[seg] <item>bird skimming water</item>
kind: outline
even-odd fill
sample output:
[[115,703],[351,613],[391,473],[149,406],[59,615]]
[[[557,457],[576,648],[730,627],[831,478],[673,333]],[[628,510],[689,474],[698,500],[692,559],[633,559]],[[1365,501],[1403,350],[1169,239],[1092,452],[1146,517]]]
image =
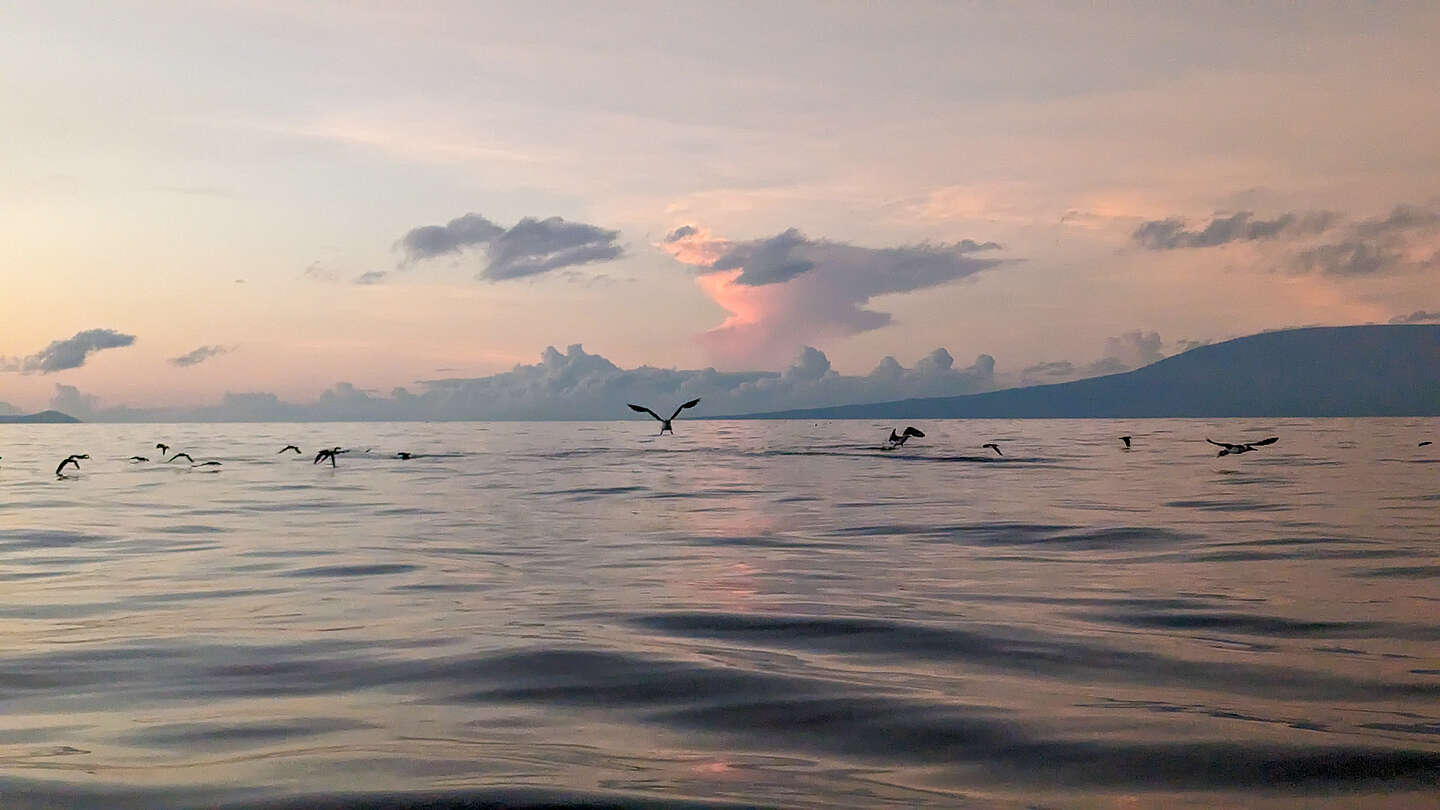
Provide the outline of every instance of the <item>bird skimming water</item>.
[[913,437],[920,438],[924,438],[925,434],[918,429],[912,426],[907,426],[902,433],[897,433],[893,428],[888,439],[888,447],[884,449],[893,449],[904,445],[908,439]]
[[333,448],[320,450],[315,457],[312,464],[319,464],[328,459],[333,467],[336,467],[336,457],[345,451],[338,446]]
[[1206,441],[1211,444],[1222,448],[1217,454],[1217,458],[1229,455],[1235,455],[1254,451],[1259,447],[1269,445],[1277,442],[1279,437],[1269,437],[1262,440],[1252,442],[1236,444],[1217,442],[1207,438]]
[[663,435],[667,430],[673,434],[672,421],[684,410],[695,406],[701,401],[700,397],[695,399],[681,404],[668,419],[662,417],[649,408],[633,404],[627,403],[627,405],[632,411],[646,413],[650,415],[661,422],[660,435]]
[[993,443],[987,443],[982,445],[982,448],[994,450],[999,456],[1003,456],[1003,453],[997,443],[991,442]]

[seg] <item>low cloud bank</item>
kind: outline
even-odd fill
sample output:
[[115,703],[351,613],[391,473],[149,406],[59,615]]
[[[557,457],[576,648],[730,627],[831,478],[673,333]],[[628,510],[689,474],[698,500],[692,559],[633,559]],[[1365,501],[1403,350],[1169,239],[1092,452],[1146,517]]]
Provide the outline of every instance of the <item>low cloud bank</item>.
[[218,404],[195,408],[159,408],[103,407],[95,397],[68,385],[57,385],[50,407],[92,421],[513,420],[567,420],[630,418],[625,402],[638,402],[662,411],[696,396],[704,399],[702,414],[717,415],[930,396],[948,396],[992,390],[996,385],[994,357],[982,354],[970,366],[958,367],[946,349],[935,349],[908,368],[886,356],[868,375],[847,376],[834,371],[824,353],[809,346],[800,351],[791,365],[782,372],[721,372],[714,369],[680,370],[643,366],[625,369],[574,344],[563,352],[549,346],[537,364],[516,366],[513,370],[486,377],[421,380],[418,391],[398,387],[385,394],[363,390],[349,383],[336,383],[312,403],[290,403],[269,392],[227,393]]

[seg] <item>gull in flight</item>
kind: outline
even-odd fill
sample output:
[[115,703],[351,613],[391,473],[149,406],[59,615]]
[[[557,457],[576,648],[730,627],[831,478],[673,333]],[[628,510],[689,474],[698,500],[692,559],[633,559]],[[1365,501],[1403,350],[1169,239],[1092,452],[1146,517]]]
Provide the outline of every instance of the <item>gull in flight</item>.
[[700,397],[695,399],[681,404],[668,419],[662,417],[649,408],[633,404],[627,403],[627,406],[633,411],[649,414],[657,420],[661,422],[660,435],[663,435],[667,430],[673,434],[672,421],[684,410],[695,406],[701,401]]
[[1278,441],[1278,437],[1270,437],[1262,440],[1239,444],[1217,442],[1207,438],[1207,442],[1222,449],[1217,453],[1217,457],[1222,457],[1228,455],[1236,455],[1254,451],[1259,447],[1273,444]]
[[336,467],[336,459],[337,455],[346,452],[337,446],[333,448],[320,450],[315,457],[312,464],[319,464],[328,459],[333,467]]
[[89,459],[88,454],[72,454],[60,462],[56,469],[56,474],[57,478],[65,478],[63,471],[67,465],[73,465],[77,471],[80,469],[79,460],[85,459]]
[[298,446],[292,444],[288,444],[276,454],[282,454],[288,451],[292,451],[298,455],[302,452]]
[[168,459],[166,463],[174,462],[177,459],[183,457],[187,462],[194,463],[193,458],[188,453],[182,452],[177,452]]
[[1127,435],[1119,437],[1120,441],[1122,441],[1126,450],[1131,449],[1132,443],[1132,436]]
[[998,444],[993,442],[991,443],[982,444],[982,448],[986,448],[994,450],[999,456],[1004,456]]
[[912,426],[907,426],[901,433],[897,433],[893,428],[887,441],[889,445],[887,449],[893,449],[904,445],[908,439],[913,437],[920,438],[926,437],[924,433],[918,429]]

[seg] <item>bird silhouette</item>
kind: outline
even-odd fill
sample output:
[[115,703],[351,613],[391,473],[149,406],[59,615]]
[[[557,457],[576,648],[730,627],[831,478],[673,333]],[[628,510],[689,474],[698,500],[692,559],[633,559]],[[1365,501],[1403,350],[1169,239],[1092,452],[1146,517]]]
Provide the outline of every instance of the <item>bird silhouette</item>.
[[1127,435],[1119,437],[1123,443],[1126,450],[1131,449],[1132,443],[1132,436]]
[[999,456],[1003,456],[1003,453],[1000,448],[998,444],[993,442],[991,443],[982,444],[982,448],[986,448],[994,450]]
[[1417,445],[1420,447],[1430,446],[1433,442],[1428,440],[1426,441],[1422,441]]
[[78,460],[83,458],[88,459],[88,455],[78,455],[72,454],[60,462],[55,471],[57,478],[65,478],[63,471],[67,465],[73,465],[78,472],[80,467]]
[[681,404],[668,419],[661,416],[649,408],[629,403],[626,405],[633,411],[647,413],[657,420],[661,422],[659,435],[663,435],[667,430],[673,434],[672,421],[684,410],[695,406],[701,401],[700,397],[695,399]]
[[1237,444],[1217,442],[1207,438],[1207,442],[1222,449],[1217,453],[1217,457],[1222,457],[1228,455],[1236,455],[1255,451],[1259,447],[1273,444],[1278,441],[1278,437],[1269,437],[1262,440],[1252,442]]
[[162,457],[169,451],[170,447],[169,445],[162,443],[157,443],[154,448],[160,449]]
[[336,467],[336,456],[344,452],[340,447],[335,447],[330,449],[323,449],[318,452],[313,460],[312,464],[319,464],[328,459],[333,467]]
[[174,462],[175,460],[183,457],[187,462],[194,463],[193,458],[188,453],[182,452],[177,452],[168,459],[166,463]]
[[889,447],[886,449],[893,449],[904,445],[911,437],[921,438],[925,437],[925,433],[912,426],[907,426],[901,433],[897,433],[893,428],[887,440]]
[[137,455],[129,458],[132,463],[136,463],[149,462],[150,459],[147,457]]
[[297,455],[303,453],[299,447],[292,444],[288,444],[276,454],[282,454],[288,451],[292,451]]

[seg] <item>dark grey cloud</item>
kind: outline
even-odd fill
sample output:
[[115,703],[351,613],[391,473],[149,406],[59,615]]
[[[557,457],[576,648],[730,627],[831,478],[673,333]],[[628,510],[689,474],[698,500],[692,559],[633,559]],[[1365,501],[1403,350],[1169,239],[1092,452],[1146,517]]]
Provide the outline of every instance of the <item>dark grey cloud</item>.
[[617,243],[618,231],[556,217],[541,219],[526,217],[507,230],[478,214],[469,213],[442,226],[423,226],[409,231],[398,243],[408,263],[459,254],[470,248],[485,248],[487,262],[476,278],[498,281],[537,275],[556,269],[612,260],[623,256],[623,248]]
[[1407,324],[1440,322],[1440,311],[1431,311],[1417,310],[1407,315],[1398,316],[1390,319],[1389,324]]
[[1342,277],[1370,276],[1440,268],[1440,251],[1424,257],[1416,256],[1434,250],[1434,244],[1430,237],[1440,229],[1440,201],[1422,205],[1398,205],[1383,217],[1361,220],[1348,226],[1340,239],[1301,250],[1291,260],[1292,269],[1302,272],[1313,272]]
[[1361,221],[1355,225],[1354,231],[1357,236],[1370,238],[1414,230],[1433,229],[1440,225],[1440,204],[1433,203],[1428,205],[1403,204],[1396,206],[1386,217]]
[[687,237],[692,236],[698,233],[697,227],[691,225],[686,225],[675,229],[668,234],[663,241],[668,242],[674,242]]
[[312,402],[292,404],[268,392],[228,393],[215,405],[197,408],[102,408],[94,397],[69,386],[57,386],[51,406],[84,419],[99,421],[432,420],[615,419],[632,416],[622,408],[625,401],[640,401],[660,409],[701,396],[705,413],[718,414],[868,402],[919,396],[948,396],[989,390],[995,387],[995,360],[981,354],[971,366],[957,368],[948,350],[936,349],[907,369],[888,356],[868,375],[842,375],[834,370],[824,352],[805,346],[784,371],[721,372],[715,369],[681,370],[650,367],[624,368],[575,344],[563,351],[548,347],[538,362],[486,377],[423,380],[416,391],[401,387],[384,394],[364,390],[347,383],[337,383]]
[[441,226],[432,225],[414,228],[403,236],[399,243],[409,261],[425,260],[456,253],[468,247],[487,244],[504,233],[504,229],[479,214],[468,213]]
[[135,336],[108,329],[92,329],[80,332],[69,338],[55,341],[37,353],[21,358],[0,358],[0,371],[48,374],[82,366],[90,355],[101,350],[131,346],[135,341]]
[[742,273],[735,279],[736,283],[754,286],[784,282],[814,268],[815,262],[797,255],[798,249],[817,244],[802,236],[798,230],[792,228],[772,237],[736,245],[729,252],[717,259],[711,267],[715,270],[742,269]]
[[1391,240],[1369,241],[1354,238],[1340,242],[1320,245],[1300,250],[1293,259],[1293,266],[1303,272],[1315,272],[1338,276],[1357,276],[1377,274],[1395,269],[1407,263],[1404,254],[1387,242]]
[[1215,216],[1203,229],[1187,230],[1185,220],[1178,218],[1148,221],[1140,225],[1132,234],[1132,239],[1142,247],[1152,250],[1165,250],[1213,247],[1233,242],[1272,239],[1283,234],[1294,236],[1320,233],[1331,227],[1338,217],[1330,212],[1300,212],[1286,213],[1273,219],[1255,219],[1253,212],[1242,211],[1228,216]]
[[211,345],[207,346],[201,346],[185,354],[169,359],[168,362],[175,366],[186,367],[197,365],[213,357],[233,351],[233,347],[218,345]]
[[381,283],[388,275],[388,271],[370,271],[361,274],[353,279],[353,283],[359,285],[372,285]]

